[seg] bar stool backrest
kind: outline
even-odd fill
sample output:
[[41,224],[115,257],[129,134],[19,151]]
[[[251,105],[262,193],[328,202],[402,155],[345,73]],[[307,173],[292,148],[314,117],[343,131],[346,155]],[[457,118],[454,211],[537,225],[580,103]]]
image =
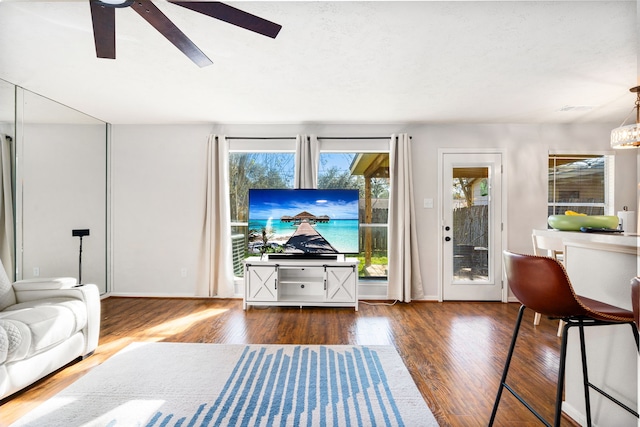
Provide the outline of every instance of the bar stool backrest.
[[544,235],[540,235],[532,234],[532,238],[534,253],[534,255],[547,256],[563,261],[564,244],[561,238],[557,237],[551,237]]
[[552,317],[564,317],[581,315],[587,313],[585,307],[578,301],[564,268],[558,260],[547,257],[519,254],[504,250],[503,255],[505,263],[505,268],[508,284],[513,293],[524,306],[544,315]]
[[634,277],[631,281],[631,285],[632,305],[634,316],[634,321],[637,327],[640,331],[640,277]]

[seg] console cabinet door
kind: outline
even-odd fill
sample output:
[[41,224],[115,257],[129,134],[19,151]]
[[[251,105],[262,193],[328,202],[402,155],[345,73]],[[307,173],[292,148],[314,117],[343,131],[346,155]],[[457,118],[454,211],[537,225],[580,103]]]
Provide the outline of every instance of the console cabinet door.
[[356,290],[357,276],[356,269],[351,267],[332,267],[328,266],[326,269],[326,301],[341,302],[353,302],[357,300]]
[[247,301],[278,301],[277,287],[278,273],[277,266],[247,266],[245,274],[246,286],[246,293],[245,297]]

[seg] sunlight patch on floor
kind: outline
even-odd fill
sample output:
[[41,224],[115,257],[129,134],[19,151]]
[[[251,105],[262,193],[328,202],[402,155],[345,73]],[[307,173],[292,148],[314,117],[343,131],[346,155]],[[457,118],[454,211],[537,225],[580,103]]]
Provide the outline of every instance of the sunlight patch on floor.
[[161,324],[150,328],[145,332],[154,337],[147,341],[159,341],[167,337],[187,330],[194,323],[225,313],[229,310],[225,309],[212,308],[193,313]]
[[447,341],[451,344],[451,353],[456,355],[456,359],[464,364],[468,362],[471,366],[469,368],[475,368],[490,364],[494,341],[493,336],[494,325],[492,319],[476,316],[471,316],[467,317],[461,317],[453,319],[449,329],[451,338]]
[[80,427],[92,427],[98,425],[112,426],[113,425],[128,425],[127,420],[125,419],[118,419],[118,414],[121,416],[128,413],[137,414],[138,418],[142,418],[139,414],[147,414],[149,421],[155,415],[165,402],[164,400],[156,400],[147,399],[143,400],[132,400],[125,402],[102,415],[88,422],[81,425]]
[[356,344],[361,345],[393,345],[394,342],[392,330],[388,317],[360,317],[356,320],[355,329]]

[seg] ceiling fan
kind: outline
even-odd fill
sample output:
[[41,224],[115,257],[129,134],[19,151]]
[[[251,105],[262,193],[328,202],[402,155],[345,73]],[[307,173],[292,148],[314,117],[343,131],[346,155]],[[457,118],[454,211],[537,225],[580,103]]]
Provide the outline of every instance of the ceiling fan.
[[[213,63],[178,27],[149,0],[90,0],[94,38],[97,57],[115,59],[115,8],[131,7],[143,18],[195,63],[202,68]],[[276,37],[281,28],[280,25],[235,8],[220,2],[200,1],[167,1],[169,2],[246,29],[272,38]]]

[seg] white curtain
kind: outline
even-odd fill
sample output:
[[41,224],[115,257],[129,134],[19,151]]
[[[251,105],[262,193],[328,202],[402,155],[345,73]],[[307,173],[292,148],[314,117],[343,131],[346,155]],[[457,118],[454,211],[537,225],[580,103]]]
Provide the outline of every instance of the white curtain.
[[317,135],[297,135],[296,140],[295,171],[294,188],[317,188],[317,180],[319,156],[320,150]]
[[395,135],[391,136],[390,153],[389,244],[388,298],[405,302],[410,302],[412,298],[423,298],[423,287],[419,263],[418,244],[416,228],[415,209],[413,194],[410,137],[406,134]]
[[10,279],[15,279],[14,274],[14,226],[12,176],[11,143],[9,139],[4,135],[0,134],[0,235],[0,258],[7,274]]
[[206,222],[205,230],[209,248],[209,295],[224,298],[234,297],[234,277],[232,263],[231,232],[229,189],[229,174],[228,167],[229,155],[228,142],[224,136],[210,135],[207,144],[207,155],[208,163],[207,167]]

